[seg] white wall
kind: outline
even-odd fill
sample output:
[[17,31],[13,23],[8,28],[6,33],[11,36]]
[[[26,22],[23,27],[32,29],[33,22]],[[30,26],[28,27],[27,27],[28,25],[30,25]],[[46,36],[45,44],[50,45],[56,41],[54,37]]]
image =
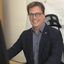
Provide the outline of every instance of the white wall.
[[[7,48],[10,48],[16,41],[19,37],[23,30],[25,30],[26,20],[27,17],[25,16],[27,15],[26,12],[26,0],[4,0],[4,11],[5,17],[4,15],[5,19],[5,24],[4,22],[5,27],[3,28],[5,28],[5,32],[6,42]],[[19,62],[25,61],[24,55],[21,53],[13,59],[16,59],[14,60],[21,61]]]

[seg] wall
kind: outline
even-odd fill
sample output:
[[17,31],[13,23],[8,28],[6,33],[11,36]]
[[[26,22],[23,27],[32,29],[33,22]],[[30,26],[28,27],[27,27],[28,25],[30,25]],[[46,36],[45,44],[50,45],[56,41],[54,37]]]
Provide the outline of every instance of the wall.
[[3,0],[0,0],[0,20],[3,21]]
[[[6,41],[7,49],[9,49],[16,41],[19,37],[23,30],[25,30],[26,20],[26,14],[27,16],[26,11],[26,1],[25,0],[21,1],[23,0],[4,0],[4,14],[5,22],[4,23],[5,25],[4,30],[5,28],[5,33]],[[12,59],[20,62],[26,61],[25,60],[23,53],[22,52],[20,53],[14,58]]]

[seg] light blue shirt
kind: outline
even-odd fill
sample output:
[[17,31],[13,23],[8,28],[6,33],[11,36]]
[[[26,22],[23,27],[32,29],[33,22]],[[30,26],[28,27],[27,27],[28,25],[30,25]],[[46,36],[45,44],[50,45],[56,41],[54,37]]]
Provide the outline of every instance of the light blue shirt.
[[34,64],[38,64],[38,54],[39,48],[39,44],[43,30],[45,26],[45,22],[41,27],[39,32],[35,32],[33,28],[32,27],[33,33],[33,48],[34,60]]

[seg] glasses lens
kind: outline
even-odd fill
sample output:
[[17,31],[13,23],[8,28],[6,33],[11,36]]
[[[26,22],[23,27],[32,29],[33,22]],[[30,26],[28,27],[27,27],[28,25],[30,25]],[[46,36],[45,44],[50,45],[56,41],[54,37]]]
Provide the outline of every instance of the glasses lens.
[[29,13],[30,18],[31,17],[35,17],[33,16],[38,17],[39,17],[44,13]]

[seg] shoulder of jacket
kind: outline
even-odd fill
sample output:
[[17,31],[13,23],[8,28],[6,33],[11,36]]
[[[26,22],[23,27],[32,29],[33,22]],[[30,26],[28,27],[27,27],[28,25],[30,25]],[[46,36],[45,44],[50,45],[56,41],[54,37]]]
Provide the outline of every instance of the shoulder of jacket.
[[61,31],[55,28],[49,26],[49,31],[53,33],[54,32],[61,32]]
[[22,33],[22,35],[25,34],[25,35],[30,33],[28,32],[31,32],[31,28],[26,30],[25,29]]

